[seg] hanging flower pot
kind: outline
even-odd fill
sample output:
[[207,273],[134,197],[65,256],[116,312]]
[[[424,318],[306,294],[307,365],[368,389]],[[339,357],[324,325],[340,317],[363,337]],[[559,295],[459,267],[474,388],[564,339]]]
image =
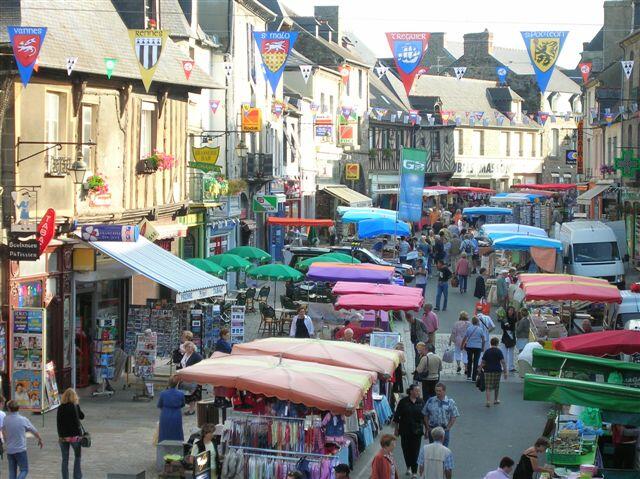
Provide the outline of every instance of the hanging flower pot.
[[139,161],[136,165],[136,174],[141,175],[149,175],[155,173],[158,169],[157,163],[154,162],[147,158],[148,159],[143,159]]

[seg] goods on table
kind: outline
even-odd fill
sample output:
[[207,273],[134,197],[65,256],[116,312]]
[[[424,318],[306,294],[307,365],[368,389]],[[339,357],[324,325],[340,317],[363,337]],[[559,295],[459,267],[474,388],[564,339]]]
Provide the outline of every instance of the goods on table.
[[535,340],[544,340],[565,337],[568,335],[565,325],[561,322],[560,317],[554,314],[552,310],[548,308],[538,308],[533,310],[530,316],[531,330]]

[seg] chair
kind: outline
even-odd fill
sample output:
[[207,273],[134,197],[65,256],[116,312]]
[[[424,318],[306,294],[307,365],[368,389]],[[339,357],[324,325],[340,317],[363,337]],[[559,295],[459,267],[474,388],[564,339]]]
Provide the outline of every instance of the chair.
[[269,297],[270,291],[270,286],[264,286],[260,288],[258,295],[258,302],[261,304],[265,304],[266,306]]
[[276,334],[277,330],[278,322],[276,317],[275,310],[271,307],[263,303],[259,303],[259,307],[261,316],[261,321],[258,330],[258,334],[261,334],[263,336],[267,333],[272,336]]
[[255,312],[255,303],[256,289],[252,287],[253,288],[248,288],[245,294],[246,298],[246,311],[249,312]]
[[300,305],[300,304],[293,301],[292,299],[285,295],[281,295],[280,297],[282,308],[284,309],[297,311],[299,309]]
[[240,293],[236,296],[235,301],[235,306],[246,306],[247,302],[247,298],[246,294]]

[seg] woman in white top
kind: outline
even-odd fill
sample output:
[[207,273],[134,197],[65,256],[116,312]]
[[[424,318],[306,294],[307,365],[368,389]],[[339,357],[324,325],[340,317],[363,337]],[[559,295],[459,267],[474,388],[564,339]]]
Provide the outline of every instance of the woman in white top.
[[290,331],[290,337],[301,338],[309,338],[313,337],[314,333],[314,328],[313,323],[311,319],[306,313],[306,307],[300,307],[296,316],[292,321]]
[[199,440],[195,441],[191,451],[191,456],[193,456],[194,472],[195,474],[199,474],[203,472],[202,469],[198,469],[197,456],[207,450],[210,454],[210,475],[211,479],[218,479],[217,468],[217,461],[218,455],[216,446],[213,442],[213,438],[215,431],[215,424],[207,423],[201,427],[201,437]]

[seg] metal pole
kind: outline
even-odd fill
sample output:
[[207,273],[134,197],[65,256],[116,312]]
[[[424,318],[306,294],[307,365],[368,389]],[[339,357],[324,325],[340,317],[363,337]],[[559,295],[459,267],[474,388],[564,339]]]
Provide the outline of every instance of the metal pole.
[[76,278],[74,272],[73,279],[71,283],[71,294],[70,309],[71,319],[70,319],[72,339],[71,369],[72,379],[72,387],[76,390],[76,369],[77,365],[76,356],[76,329],[77,327],[76,322],[77,318],[76,311]]

